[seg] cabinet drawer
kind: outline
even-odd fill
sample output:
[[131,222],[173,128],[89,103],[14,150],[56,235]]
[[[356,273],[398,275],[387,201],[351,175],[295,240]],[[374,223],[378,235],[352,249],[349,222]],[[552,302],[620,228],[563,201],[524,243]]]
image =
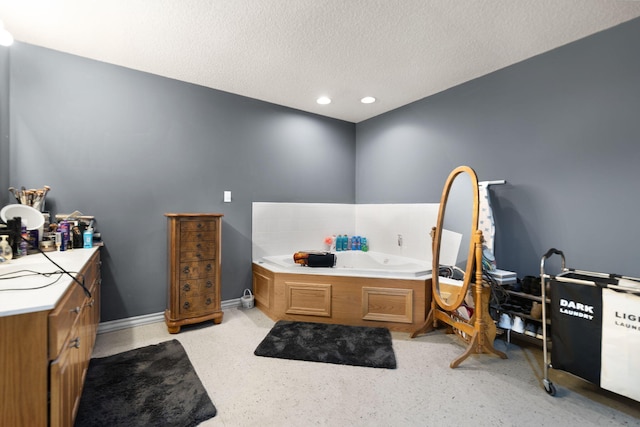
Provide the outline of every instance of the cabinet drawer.
[[179,307],[179,311],[180,315],[188,317],[201,314],[205,312],[209,312],[217,307],[216,297],[214,293],[197,296],[180,296]]
[[72,327],[81,314],[85,300],[84,291],[77,284],[73,283],[60,302],[56,307],[49,315],[49,359],[52,360],[56,359],[62,349],[64,343],[67,338]]
[[216,221],[208,220],[188,219],[184,219],[180,221],[180,229],[181,233],[190,232],[201,232],[206,233],[215,234],[216,228]]
[[181,262],[180,264],[179,279],[180,281],[199,278],[214,277],[215,273],[215,263],[212,261],[196,261],[192,262]]
[[216,244],[212,241],[187,241],[189,242],[184,242],[180,249],[180,261],[187,261],[208,260],[215,259],[215,254]]
[[181,298],[201,296],[202,295],[211,293],[215,291],[215,283],[213,278],[207,278],[203,279],[197,279],[182,281],[180,283],[180,294]]
[[215,241],[215,234],[213,233],[198,231],[191,231],[187,232],[180,232],[180,238],[182,242],[189,242],[194,241],[198,242],[211,241]]

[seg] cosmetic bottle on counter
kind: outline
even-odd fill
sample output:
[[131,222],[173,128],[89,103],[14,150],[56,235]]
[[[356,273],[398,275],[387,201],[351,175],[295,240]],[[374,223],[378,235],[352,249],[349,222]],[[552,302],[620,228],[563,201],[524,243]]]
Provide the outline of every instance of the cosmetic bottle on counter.
[[62,233],[59,231],[58,230],[55,234],[55,242],[56,250],[59,251],[63,250],[62,247]]
[[83,233],[83,248],[88,249],[92,248],[93,246],[93,229],[91,228],[87,228]]
[[8,236],[6,235],[0,235],[1,240],[0,243],[0,257],[4,258],[4,261],[12,260],[13,256],[13,251],[7,240]]
[[58,226],[58,230],[60,230],[60,237],[61,235],[59,250],[61,251],[65,251],[69,249],[69,243],[68,245],[69,239],[69,223],[66,221],[61,221]]
[[23,220],[21,227],[21,236],[19,244],[19,256],[26,256],[28,253],[28,241],[29,235],[27,231],[27,227],[24,221]]

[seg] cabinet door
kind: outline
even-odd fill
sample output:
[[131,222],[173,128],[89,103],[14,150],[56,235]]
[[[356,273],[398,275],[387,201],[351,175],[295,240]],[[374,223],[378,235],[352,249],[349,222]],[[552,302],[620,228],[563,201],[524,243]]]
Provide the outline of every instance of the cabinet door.
[[50,426],[54,427],[58,426],[63,427],[73,425],[73,421],[79,405],[80,398],[80,394],[82,387],[85,353],[82,343],[82,339],[79,328],[75,327],[72,331],[71,337],[57,359],[51,363],[50,372]]

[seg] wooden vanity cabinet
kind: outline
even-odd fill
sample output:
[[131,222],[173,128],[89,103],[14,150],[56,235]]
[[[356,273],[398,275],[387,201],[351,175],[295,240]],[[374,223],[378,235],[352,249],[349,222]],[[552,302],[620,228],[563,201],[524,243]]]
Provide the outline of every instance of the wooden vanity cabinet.
[[178,214],[167,213],[168,241],[167,245],[168,255],[168,285],[167,308],[165,312],[165,322],[170,333],[178,333],[182,325],[198,323],[210,320],[217,324],[222,321],[220,280],[221,262],[221,214],[182,213]]
[[92,297],[86,296],[82,288],[72,281],[53,309],[0,317],[0,426],[73,426],[78,407],[89,362],[94,345],[99,321],[100,293],[100,254],[96,250],[77,276],[80,280],[83,276]]
[[92,352],[94,347],[100,316],[100,269],[99,252],[96,253],[82,271],[85,281],[85,285],[91,294],[89,298],[80,286],[72,285],[63,298],[61,302],[49,315],[49,345],[51,363],[50,368],[50,426],[72,426],[78,409],[84,382]]

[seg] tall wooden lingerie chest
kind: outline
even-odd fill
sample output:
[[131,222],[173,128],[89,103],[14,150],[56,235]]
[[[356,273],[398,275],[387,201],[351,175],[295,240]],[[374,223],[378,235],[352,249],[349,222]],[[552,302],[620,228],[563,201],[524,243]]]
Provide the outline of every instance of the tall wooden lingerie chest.
[[182,325],[198,323],[211,320],[217,325],[222,321],[220,281],[221,273],[221,222],[222,214],[184,213],[166,213],[168,230],[168,289],[167,308],[165,312],[165,320],[170,334],[179,333]]

